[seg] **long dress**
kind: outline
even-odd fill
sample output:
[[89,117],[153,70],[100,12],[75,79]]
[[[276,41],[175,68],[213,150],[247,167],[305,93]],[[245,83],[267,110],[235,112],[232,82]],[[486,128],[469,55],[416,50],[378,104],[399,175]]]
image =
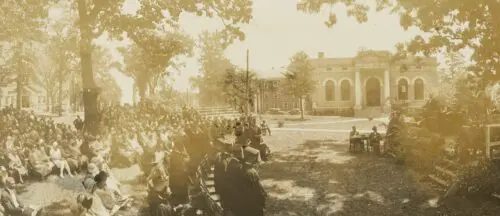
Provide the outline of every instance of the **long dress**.
[[12,169],[16,170],[18,173],[18,174],[23,176],[28,174],[27,170],[24,166],[21,160],[17,154],[9,153],[8,152],[9,163],[9,167]]
[[64,159],[63,161],[61,150],[58,148],[53,148],[49,151],[51,159],[51,160],[57,168],[60,168],[64,166]]
[[48,157],[44,151],[40,149],[34,149],[32,153],[30,155],[29,161],[32,166],[34,172],[35,172],[43,177],[44,177],[51,173],[52,172],[53,164]]

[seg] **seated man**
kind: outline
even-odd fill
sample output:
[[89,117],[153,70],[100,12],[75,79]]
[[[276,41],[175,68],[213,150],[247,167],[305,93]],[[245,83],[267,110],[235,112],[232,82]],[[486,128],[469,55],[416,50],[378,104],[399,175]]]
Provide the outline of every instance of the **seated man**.
[[351,151],[356,152],[362,145],[362,141],[360,135],[355,126],[352,126],[352,129],[349,136],[350,148]]
[[373,149],[376,154],[380,154],[380,143],[381,145],[382,136],[377,132],[377,128],[375,125],[372,129],[372,132],[369,137],[370,145],[371,145]]
[[34,209],[27,207],[24,206],[16,192],[14,188],[15,184],[15,180],[13,178],[9,177],[6,180],[6,187],[2,190],[1,197],[1,203],[4,208],[6,215],[15,216],[31,216],[34,211]]
[[260,124],[261,129],[264,133],[262,134],[266,135],[266,132],[270,137],[271,135],[271,131],[266,122],[266,120],[262,120],[261,125]]

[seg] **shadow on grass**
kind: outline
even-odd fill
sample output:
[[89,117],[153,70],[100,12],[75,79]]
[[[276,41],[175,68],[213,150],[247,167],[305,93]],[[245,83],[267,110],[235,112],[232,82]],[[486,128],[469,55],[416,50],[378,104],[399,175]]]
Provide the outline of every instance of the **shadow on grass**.
[[431,215],[434,209],[426,208],[426,203],[431,197],[414,177],[401,166],[395,165],[391,160],[367,154],[353,155],[346,153],[347,145],[334,140],[308,140],[297,148],[286,152],[274,153],[272,160],[259,168],[262,182],[269,195],[267,206],[267,215],[347,215],[353,216],[372,215]]

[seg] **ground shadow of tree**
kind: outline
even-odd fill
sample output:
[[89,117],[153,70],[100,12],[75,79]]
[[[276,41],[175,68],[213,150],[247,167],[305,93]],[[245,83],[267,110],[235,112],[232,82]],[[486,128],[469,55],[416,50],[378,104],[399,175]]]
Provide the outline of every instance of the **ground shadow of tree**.
[[[403,167],[395,164],[389,159],[366,154],[351,155],[346,152],[347,144],[332,140],[308,140],[295,149],[282,153],[274,153],[272,161],[260,166],[260,175],[267,190],[270,194],[267,210],[267,215],[348,215],[352,216],[361,215],[429,215],[424,205],[431,197],[427,191],[418,180]],[[286,192],[290,194],[300,193],[301,188],[308,188],[307,192],[312,194],[300,196],[303,198],[307,196],[306,200],[295,199],[293,195],[285,196]],[[293,187],[287,188],[276,186],[270,186],[270,182],[280,183],[293,181]],[[332,212],[332,207],[337,210]]]

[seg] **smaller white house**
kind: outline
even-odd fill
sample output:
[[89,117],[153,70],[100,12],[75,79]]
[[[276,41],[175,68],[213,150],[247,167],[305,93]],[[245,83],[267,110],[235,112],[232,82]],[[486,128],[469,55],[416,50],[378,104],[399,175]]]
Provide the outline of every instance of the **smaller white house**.
[[[45,112],[47,105],[47,100],[46,93],[43,88],[44,87],[34,84],[29,84],[31,85],[24,86],[23,93],[21,97],[21,105],[23,109],[30,109],[36,112]],[[17,94],[16,83],[10,84],[0,84],[0,108],[3,108],[11,106],[15,107],[16,105],[18,95]]]

